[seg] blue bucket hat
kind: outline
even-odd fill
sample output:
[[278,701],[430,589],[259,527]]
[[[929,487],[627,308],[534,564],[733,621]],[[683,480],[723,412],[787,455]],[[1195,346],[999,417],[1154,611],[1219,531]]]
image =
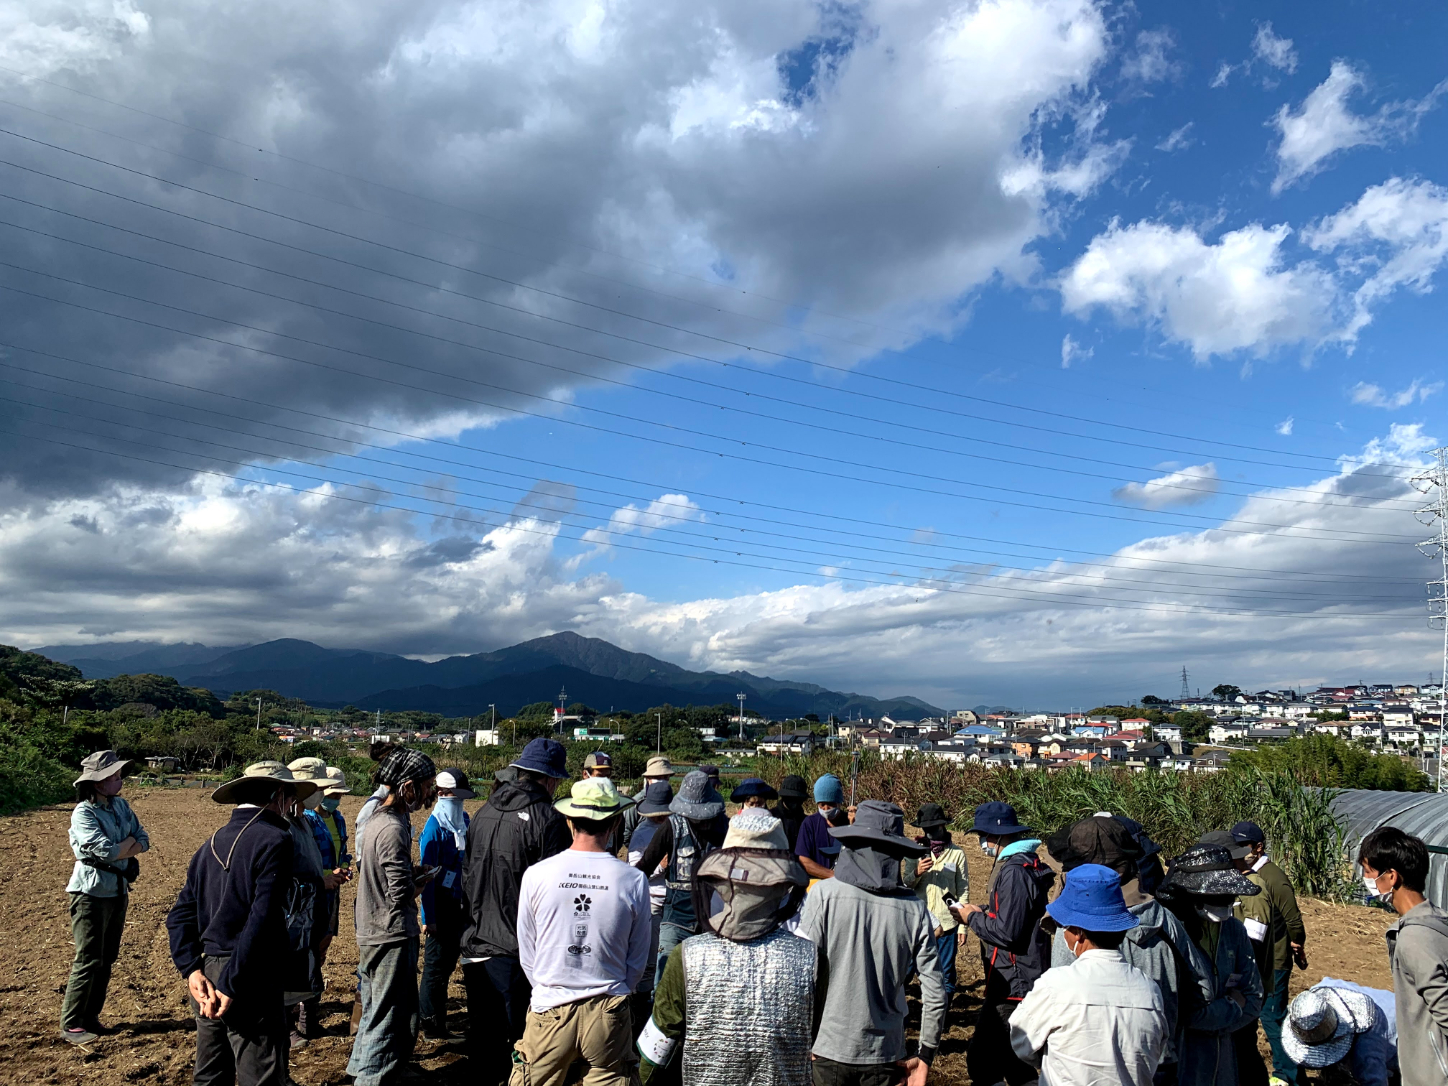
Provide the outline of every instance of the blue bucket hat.
[[813,795],[815,803],[828,803],[838,805],[843,803],[844,796],[842,782],[832,774],[825,774],[816,780],[813,790]]
[[1074,927],[1089,932],[1121,932],[1137,927],[1141,921],[1126,908],[1117,872],[1100,864],[1084,864],[1066,872],[1064,887],[1059,897],[1047,906],[1047,912],[1061,927]]
[[760,778],[753,777],[742,780],[731,792],[731,800],[738,802],[751,797],[760,796],[767,800],[773,800],[778,798],[778,791]]
[[520,770],[538,773],[545,776],[562,779],[568,776],[566,765],[566,751],[563,745],[556,740],[540,737],[532,740],[527,744],[521,754],[511,765]]
[[1000,801],[994,801],[980,804],[975,811],[973,824],[970,832],[994,836],[1003,836],[1031,831],[1028,827],[1019,823],[1016,813],[1011,805]]
[[672,787],[667,779],[651,781],[644,790],[643,798],[638,804],[637,809],[640,815],[647,815],[668,813],[674,795]]

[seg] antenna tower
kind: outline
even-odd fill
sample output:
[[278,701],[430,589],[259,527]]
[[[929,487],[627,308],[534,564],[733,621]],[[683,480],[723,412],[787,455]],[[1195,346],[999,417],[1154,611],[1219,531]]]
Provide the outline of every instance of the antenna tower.
[[1188,669],[1184,666],[1181,673],[1181,683],[1180,700],[1184,702],[1191,699],[1190,688],[1188,682]]
[[1448,709],[1448,445],[1432,450],[1433,466],[1412,478],[1411,484],[1431,500],[1414,514],[1421,523],[1435,529],[1435,535],[1417,545],[1425,556],[1438,561],[1440,577],[1427,581],[1427,601],[1430,627],[1443,630],[1442,665],[1440,684],[1440,715],[1436,756],[1438,767],[1437,791],[1444,792],[1442,765],[1445,713]]

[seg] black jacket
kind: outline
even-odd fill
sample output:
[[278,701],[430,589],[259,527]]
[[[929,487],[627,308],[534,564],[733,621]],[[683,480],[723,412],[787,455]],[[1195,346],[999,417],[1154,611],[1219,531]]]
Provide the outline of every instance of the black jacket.
[[564,817],[554,809],[552,799],[541,784],[527,778],[499,787],[485,805],[471,818],[468,831],[462,884],[469,917],[461,941],[462,957],[519,956],[516,932],[520,885],[525,871],[534,864],[571,847],[571,836]]
[[1009,984],[1011,1001],[1023,999],[1051,963],[1050,941],[1040,927],[1055,874],[1034,853],[1018,852],[1001,860],[990,880],[983,912],[970,914],[967,926],[980,938],[983,963],[987,973],[996,972]]
[[[284,975],[278,964],[286,961],[291,953],[284,910],[292,879],[294,844],[286,820],[270,811],[258,812],[257,808],[238,808],[208,843],[204,843],[191,860],[182,889],[166,920],[173,963],[184,978],[202,966],[202,956],[230,956],[215,985],[244,1007],[280,999]],[[216,857],[228,862],[228,871]]]

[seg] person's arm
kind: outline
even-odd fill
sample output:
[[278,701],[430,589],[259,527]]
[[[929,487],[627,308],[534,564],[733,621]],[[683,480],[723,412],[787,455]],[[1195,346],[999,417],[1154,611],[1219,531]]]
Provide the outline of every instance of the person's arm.
[[673,841],[673,829],[671,821],[665,820],[655,831],[640,859],[634,866],[647,877],[651,877],[661,861],[670,853]]
[[816,965],[811,1034],[811,1041],[818,1037],[819,1030],[823,1019],[825,1006],[828,998],[829,976],[828,958],[822,948],[817,947],[816,958]]
[[198,858],[194,856],[187,871],[183,886],[167,915],[165,923],[168,933],[171,956],[174,964],[181,976],[188,977],[195,971],[201,968],[204,954],[198,917],[198,904],[195,887]]
[[70,830],[70,839],[73,852],[77,860],[94,860],[106,863],[113,863],[121,858],[120,853],[134,841],[130,836],[119,842],[110,839],[97,814],[95,805],[88,802],[81,802],[73,809]]
[[1388,1065],[1389,1046],[1386,1019],[1382,1011],[1374,1004],[1374,1022],[1370,1029],[1356,1036],[1346,1060],[1357,1086],[1389,1086]]
[[664,971],[654,993],[652,1012],[638,1039],[640,1059],[639,1075],[642,1086],[647,1086],[657,1073],[669,1066],[685,1034],[686,996],[682,946],[676,946],[667,959]]
[[813,843],[809,836],[809,820],[807,816],[802,822],[794,843],[794,850],[799,861],[808,876],[812,879],[827,879],[833,877],[833,871],[813,859]]
[[516,929],[520,965],[530,984],[535,983],[533,972],[535,956],[536,926],[532,899],[535,880],[530,878],[533,873],[533,868],[525,873],[520,885]]
[[150,845],[149,836],[141,824],[132,807],[127,803],[127,809],[130,814],[131,826],[131,836],[134,840],[135,845],[130,855],[134,856],[149,851]]
[[1182,1007],[1192,1005],[1203,1006],[1212,1003],[1215,994],[1214,979],[1214,968],[1199,945],[1192,939],[1179,919],[1169,910],[1163,909],[1163,931],[1170,946],[1174,953],[1179,972],[1184,968],[1189,974],[1195,992],[1188,992],[1186,980],[1178,976],[1178,988],[1184,998],[1191,997]]
[[1019,866],[1007,866],[1002,869],[997,877],[994,890],[985,907],[971,910],[965,918],[966,925],[986,944],[1020,954],[1026,950],[1032,925],[1030,911],[1023,905],[1028,899],[1028,889],[1020,884],[1020,880],[1029,877]]
[[1231,967],[1238,977],[1238,985],[1197,1009],[1189,1024],[1191,1028],[1209,1032],[1231,1032],[1241,1028],[1260,1016],[1263,993],[1261,978],[1250,943],[1238,922],[1233,932],[1233,922],[1229,921],[1221,925],[1220,938],[1224,944],[1230,941],[1233,950]]
[[1052,986],[1038,982],[1025,997],[1009,1018],[1009,1034],[1012,1051],[1022,1061],[1039,1068],[1042,1054],[1046,1048],[1050,1035],[1061,1016],[1054,1011]]
[[547,859],[569,849],[572,844],[572,838],[565,818],[549,805],[545,805],[544,810],[547,816],[543,820],[539,859]]
[[284,936],[283,918],[286,895],[293,875],[293,843],[289,835],[284,839],[259,851],[253,861],[251,907],[242,930],[237,936],[232,953],[215,982],[216,989],[229,998],[235,998],[239,988],[245,988],[246,978],[275,969],[277,953],[283,948],[270,944],[263,936],[269,926]]
[[630,992],[635,991],[650,965],[649,954],[652,934],[651,909],[647,877],[636,880],[637,886],[631,895],[632,925],[628,944],[626,982]]
[[394,821],[376,827],[374,832],[384,835],[378,838],[376,853],[383,875],[384,899],[395,908],[405,911],[413,906],[420,888],[414,881],[414,867],[411,860],[410,835],[400,821],[403,816],[389,816],[380,811],[377,817],[393,817]]
[[[441,847],[442,831],[435,817],[429,816],[419,840],[420,861],[423,866],[441,867],[442,862]],[[435,915],[435,897],[438,879],[434,879],[425,884],[420,892],[421,922],[425,928],[430,925],[429,915]]]
[[[907,857],[901,860],[901,878],[903,883],[908,889],[916,890],[923,876],[930,871],[934,861],[927,855],[919,858]],[[924,864],[924,871],[920,868]]]
[[955,884],[953,892],[959,902],[965,903],[969,902],[969,889],[968,862],[964,851],[957,849],[953,862],[958,866],[953,876]]
[[833,871],[817,863],[807,855],[799,854],[797,858],[808,876],[812,879],[828,879],[833,877]]
[[[1395,957],[1399,969],[1410,988],[1424,1004],[1437,1028],[1448,1033],[1448,939],[1438,935],[1419,925],[1411,925],[1400,930]],[[1408,935],[1406,947],[1404,935]]]
[[1285,922],[1289,941],[1295,949],[1305,946],[1306,933],[1304,923],[1294,889],[1284,872],[1277,881],[1276,904]]
[[919,1056],[927,1065],[933,1062],[944,1027],[948,1005],[943,976],[940,969],[939,956],[934,937],[934,920],[922,903],[915,938],[915,962],[921,990],[921,1022],[919,1034]]

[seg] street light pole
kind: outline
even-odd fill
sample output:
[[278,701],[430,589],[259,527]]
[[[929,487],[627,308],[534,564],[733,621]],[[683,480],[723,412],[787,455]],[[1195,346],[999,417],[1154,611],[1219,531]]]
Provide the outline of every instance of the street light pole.
[[747,695],[741,692],[736,695],[740,707],[739,714],[739,738],[741,742],[744,740],[744,705]]
[[257,710],[256,729],[259,730],[261,725],[261,715],[262,699],[258,696],[256,699]]
[[661,753],[661,712],[656,712],[657,731],[656,748],[656,753]]

